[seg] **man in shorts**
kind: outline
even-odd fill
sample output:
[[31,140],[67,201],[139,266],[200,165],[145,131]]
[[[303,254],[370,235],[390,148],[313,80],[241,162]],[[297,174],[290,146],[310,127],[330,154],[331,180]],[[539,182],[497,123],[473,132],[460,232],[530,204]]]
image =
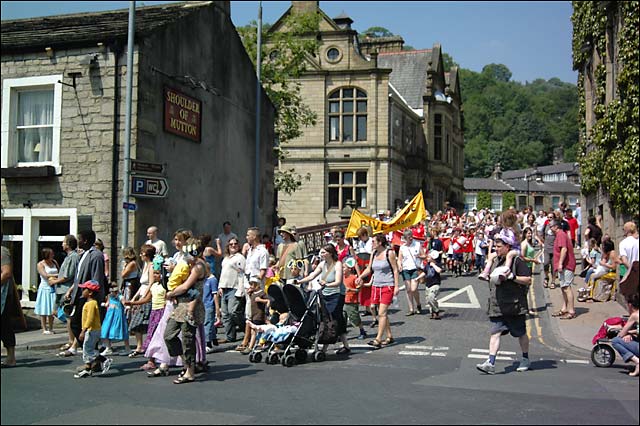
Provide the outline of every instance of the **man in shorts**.
[[[495,374],[495,361],[499,349],[501,336],[509,333],[518,339],[523,354],[517,369],[518,373],[526,371],[531,367],[528,354],[529,346],[529,340],[526,330],[526,315],[528,311],[527,298],[528,288],[531,283],[531,270],[521,257],[516,257],[512,265],[513,279],[506,279],[504,274],[492,274],[489,283],[490,294],[488,312],[491,324],[490,336],[489,358],[483,363],[476,366],[478,370],[491,375]],[[494,247],[498,256],[492,267],[492,271],[503,265],[507,254],[517,242],[507,233],[501,233],[496,236]]]
[[572,242],[567,233],[561,229],[561,223],[556,220],[551,222],[550,228],[555,235],[553,251],[553,267],[554,273],[559,277],[563,300],[563,304],[561,310],[551,315],[562,319],[572,319],[576,317],[574,302],[574,294],[571,286],[573,284],[576,265],[576,261]]

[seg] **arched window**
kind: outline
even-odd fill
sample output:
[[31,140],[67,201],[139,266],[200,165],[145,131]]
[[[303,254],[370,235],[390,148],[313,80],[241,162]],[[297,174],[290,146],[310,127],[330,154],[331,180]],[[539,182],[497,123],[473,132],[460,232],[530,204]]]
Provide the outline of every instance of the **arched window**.
[[335,91],[329,96],[329,111],[330,141],[339,141],[343,142],[354,141],[367,141],[367,94],[362,90],[355,88],[343,88]]

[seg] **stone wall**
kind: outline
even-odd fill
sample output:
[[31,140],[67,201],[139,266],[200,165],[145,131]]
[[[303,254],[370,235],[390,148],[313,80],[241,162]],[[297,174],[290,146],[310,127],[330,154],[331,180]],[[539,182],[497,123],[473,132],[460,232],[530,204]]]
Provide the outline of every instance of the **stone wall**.
[[[126,57],[120,53],[119,68],[115,68],[116,54],[107,48],[90,48],[55,51],[51,59],[44,52],[2,56],[1,71],[2,79],[63,74],[63,82],[71,84],[73,80],[66,75],[71,72],[82,72],[81,76],[76,79],[76,90],[63,84],[60,138],[60,163],[62,167],[62,175],[46,178],[25,178],[1,179],[2,208],[22,208],[22,204],[30,200],[33,208],[78,208],[78,215],[92,216],[93,229],[104,242],[106,247],[110,247],[113,142],[114,138],[114,107],[116,78],[120,87],[125,87]],[[124,90],[121,90],[119,101],[120,118],[119,140],[124,142],[124,121],[125,103]],[[79,63],[85,56],[97,53],[97,66],[90,67]],[[134,52],[134,90],[137,85],[137,67],[138,55]],[[136,113],[132,117],[132,128],[136,128]],[[136,89],[132,100],[136,102]]]

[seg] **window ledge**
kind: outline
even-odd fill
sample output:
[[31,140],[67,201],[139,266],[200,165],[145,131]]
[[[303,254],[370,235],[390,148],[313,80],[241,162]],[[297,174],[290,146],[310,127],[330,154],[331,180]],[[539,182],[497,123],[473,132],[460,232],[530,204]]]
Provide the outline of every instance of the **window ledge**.
[[52,177],[58,175],[56,167],[49,165],[45,166],[25,167],[9,167],[1,169],[1,174],[2,178],[33,178]]

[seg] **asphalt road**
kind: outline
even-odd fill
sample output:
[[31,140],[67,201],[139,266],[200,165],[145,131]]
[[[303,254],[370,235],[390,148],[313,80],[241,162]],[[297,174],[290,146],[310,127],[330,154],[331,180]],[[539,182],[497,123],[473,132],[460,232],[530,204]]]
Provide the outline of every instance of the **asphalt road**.
[[81,359],[58,359],[51,353],[29,351],[18,355],[21,361],[18,368],[2,370],[1,405],[1,424],[176,424],[272,424],[400,424],[639,424],[639,381],[627,376],[621,363],[607,369],[594,368],[588,361],[588,352],[567,346],[556,338],[550,326],[540,290],[535,297],[538,314],[530,319],[532,371],[521,373],[514,371],[521,353],[516,339],[503,336],[495,376],[487,376],[475,369],[488,352],[489,324],[485,314],[488,292],[485,284],[470,276],[444,280],[439,300],[470,286],[480,306],[476,306],[467,289],[446,301],[443,321],[431,321],[428,314],[406,317],[404,292],[399,295],[400,308],[391,314],[395,344],[372,352],[363,341],[355,340],[356,330],[349,330],[353,351],[350,356],[329,355],[327,361],[285,368],[280,365],[250,364],[247,357],[224,347],[210,356],[211,369],[194,383],[177,386],[171,383],[178,373],[177,368],[170,377],[148,378],[138,368],[143,361],[116,356],[109,374],[74,380],[73,373]]

